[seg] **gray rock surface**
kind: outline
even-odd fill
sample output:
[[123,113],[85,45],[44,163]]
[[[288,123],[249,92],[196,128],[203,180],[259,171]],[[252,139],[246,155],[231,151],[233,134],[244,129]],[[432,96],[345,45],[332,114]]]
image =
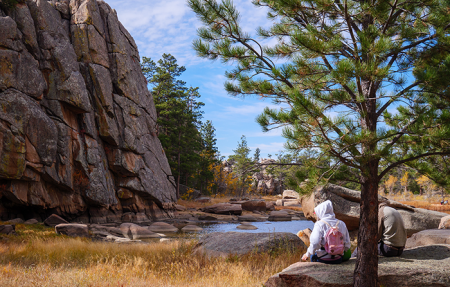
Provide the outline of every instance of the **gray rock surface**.
[[132,223],[122,223],[119,228],[122,232],[123,236],[129,239],[136,240],[136,239],[153,238],[158,238],[162,237],[149,229],[150,228],[140,226]]
[[241,203],[242,210],[251,211],[256,211],[265,212],[266,210],[266,204],[264,200],[248,200],[250,201],[245,201]]
[[201,211],[209,213],[217,214],[236,215],[241,215],[242,213],[242,208],[240,204],[220,203],[212,205],[202,208],[201,207]]
[[83,224],[80,224],[71,223],[67,224],[59,224],[55,226],[55,230],[57,234],[63,234],[72,237],[89,237],[89,229],[87,225]]
[[285,248],[292,250],[300,248],[306,251],[306,247],[302,241],[295,235],[291,233],[276,232],[274,233],[256,233],[234,232],[228,232],[224,233],[220,232],[215,232],[207,235],[201,239],[194,249],[194,252],[198,252],[207,256],[220,257],[218,256],[226,257],[230,255],[241,255],[253,252],[267,252]]
[[[432,286],[450,286],[450,278],[448,271],[450,268],[450,245],[430,245],[416,248],[404,251],[402,257],[379,257],[378,274],[378,279],[381,286],[396,286],[400,287],[405,286],[411,287]],[[269,287],[299,287],[306,286],[310,287],[327,286],[352,286],[355,258],[338,265],[328,265],[320,263],[300,262],[294,264],[268,279],[264,286]]]
[[66,220],[59,216],[55,214],[53,214],[47,218],[44,222],[44,224],[51,227],[55,227],[56,225],[63,224],[67,224],[68,222]]
[[294,190],[284,190],[282,195],[282,199],[300,199],[300,197],[299,193]]
[[178,228],[170,224],[163,222],[156,222],[154,223],[148,227],[149,229],[150,230],[154,232],[163,232],[161,233],[168,232],[172,233],[178,231]]
[[419,246],[423,246],[441,244],[450,244],[450,230],[438,229],[432,229],[430,230],[424,230],[414,234],[409,238],[407,239],[405,248],[414,248]]
[[15,226],[13,225],[0,225],[0,234],[4,234],[8,235],[15,234]]
[[119,21],[117,14],[106,2],[99,0],[65,0],[57,1],[23,0],[12,9],[0,10],[0,153],[0,220],[14,219],[17,210],[23,211],[24,218],[45,218],[54,213],[72,221],[88,223],[102,223],[120,221],[123,212],[132,212],[134,221],[146,221],[171,216],[175,199],[175,190],[169,165],[156,134],[156,112],[152,97],[147,88],[147,83],[140,69],[140,58],[135,41]]

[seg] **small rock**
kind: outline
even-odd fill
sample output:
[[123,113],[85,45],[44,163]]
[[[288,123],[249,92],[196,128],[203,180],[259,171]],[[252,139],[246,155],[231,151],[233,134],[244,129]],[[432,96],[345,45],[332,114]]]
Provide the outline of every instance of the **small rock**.
[[296,200],[300,199],[299,193],[293,190],[284,190],[282,197],[284,199],[298,199]]
[[38,220],[37,220],[33,218],[31,219],[30,219],[24,222],[24,224],[31,225],[29,224],[34,224],[38,223]]
[[72,237],[89,237],[89,231],[88,226],[84,224],[68,223],[66,224],[59,224],[55,226],[55,230],[57,234],[63,234]]
[[270,202],[266,202],[266,211],[274,211],[275,209],[275,202],[271,201]]
[[55,214],[51,214],[44,222],[44,224],[51,227],[54,227],[59,224],[68,224],[68,222],[59,216]]
[[249,200],[251,201],[246,201],[241,204],[241,206],[243,210],[252,211],[266,211],[266,205],[265,201],[261,200]]
[[258,229],[258,228],[250,224],[240,224],[242,225],[238,225],[236,228],[244,230],[254,230]]
[[0,225],[0,234],[4,234],[9,235],[15,234],[15,226],[13,225]]
[[177,232],[178,230],[179,229],[174,226],[164,222],[156,222],[149,226],[149,230],[153,231],[154,232],[169,232],[169,233],[173,232]]
[[241,221],[255,222],[259,220],[255,217],[251,215],[241,215],[243,216],[238,216],[238,220]]
[[268,219],[270,221],[290,221],[292,220],[292,216],[290,215],[289,214],[287,210],[282,210],[278,211],[272,211]]
[[440,223],[438,228],[441,229],[450,229],[450,215],[448,216],[446,216],[442,218],[441,219]]
[[212,221],[218,220],[217,218],[209,215],[202,215],[198,217],[199,220],[203,220]]
[[241,215],[242,213],[242,208],[240,204],[221,203],[217,204],[216,204],[202,208],[201,211],[209,213],[219,214],[230,215]]
[[139,225],[131,223],[124,223],[120,225],[120,229],[124,237],[134,240],[138,239],[151,238],[159,238],[160,236],[148,228],[139,226]]
[[200,227],[195,225],[187,225],[181,229],[181,231],[186,232],[196,232],[203,231],[203,228]]
[[24,220],[20,218],[14,218],[16,219],[8,220],[9,223],[14,224],[20,224],[24,223]]

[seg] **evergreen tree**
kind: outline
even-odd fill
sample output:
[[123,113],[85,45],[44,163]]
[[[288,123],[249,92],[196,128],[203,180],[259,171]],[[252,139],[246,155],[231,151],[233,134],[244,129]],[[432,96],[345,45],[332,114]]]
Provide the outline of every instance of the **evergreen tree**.
[[[269,10],[268,17],[274,23],[270,29],[258,29],[259,36],[266,39],[274,38],[279,42],[273,47],[264,46],[239,27],[239,14],[230,0],[224,0],[221,4],[214,0],[188,0],[189,5],[205,25],[197,31],[201,39],[194,41],[194,47],[200,57],[238,63],[226,75],[231,82],[225,84],[226,90],[233,95],[252,95],[272,99],[274,103],[283,103],[290,108],[266,109],[258,119],[264,130],[272,126],[284,126],[283,135],[287,138],[289,149],[315,148],[330,159],[331,167],[323,169],[305,161],[310,170],[309,188],[323,179],[337,179],[360,184],[362,194],[357,258],[354,275],[354,286],[378,287],[377,274],[378,267],[377,244],[378,186],[383,177],[399,165],[409,162],[420,164],[429,156],[450,154],[447,104],[439,105],[437,98],[441,92],[446,95],[447,57],[438,54],[448,47],[449,0],[400,1],[308,0],[253,0],[255,6],[266,6]],[[286,63],[277,65],[273,62],[280,57]],[[339,115],[332,118],[330,111]],[[431,82],[432,88],[423,88]],[[390,113],[397,107],[398,113]]]
[[241,197],[251,183],[249,178],[251,173],[253,172],[255,162],[249,157],[251,150],[247,145],[247,141],[245,135],[241,135],[241,140],[238,144],[237,149],[233,150],[234,154],[229,156],[229,160],[233,162],[233,171],[239,179],[240,192]]
[[198,178],[199,180],[198,186],[202,194],[204,190],[207,190],[208,185],[213,181],[214,177],[213,166],[219,163],[219,157],[218,150],[216,144],[215,129],[211,121],[207,120],[201,127],[202,148],[200,165]]
[[202,149],[201,136],[199,131],[201,124],[201,120],[202,113],[201,108],[204,104],[196,100],[200,97],[198,92],[198,88],[187,88],[185,82],[177,79],[186,69],[182,66],[178,66],[177,61],[171,54],[163,54],[162,59],[159,60],[157,64],[149,58],[143,57],[142,70],[148,82],[154,88],[151,90],[153,97],[157,113],[158,136],[164,149],[176,181],[177,195],[179,199],[179,189],[182,178],[187,186],[189,183],[189,179],[196,175],[196,171],[199,167],[200,159],[200,154]]

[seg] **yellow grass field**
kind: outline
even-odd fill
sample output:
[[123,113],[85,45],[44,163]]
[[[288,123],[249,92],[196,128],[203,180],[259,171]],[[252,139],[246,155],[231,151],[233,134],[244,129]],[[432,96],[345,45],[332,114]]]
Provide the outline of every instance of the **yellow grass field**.
[[293,252],[281,249],[277,252],[270,254],[250,254],[242,257],[216,258],[209,258],[199,255],[193,255],[192,250],[197,242],[192,240],[180,240],[167,243],[133,244],[122,244],[98,242],[94,242],[87,239],[71,238],[54,234],[53,229],[37,225],[29,226],[20,224],[16,226],[17,236],[0,236],[0,286],[140,286],[228,286],[261,286],[271,276],[299,260],[304,250]]

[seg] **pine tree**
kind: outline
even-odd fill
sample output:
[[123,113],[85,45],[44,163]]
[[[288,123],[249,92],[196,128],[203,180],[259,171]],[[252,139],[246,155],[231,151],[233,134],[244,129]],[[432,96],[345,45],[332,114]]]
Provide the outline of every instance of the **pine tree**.
[[200,167],[198,173],[198,178],[199,182],[198,184],[199,188],[202,193],[206,190],[210,182],[214,179],[214,175],[213,166],[219,164],[219,159],[218,149],[216,145],[217,140],[215,136],[215,129],[211,121],[207,120],[201,127],[202,150],[201,152]]
[[[219,3],[214,0],[188,0],[189,5],[205,26],[198,30],[199,39],[193,43],[198,55],[205,58],[237,63],[226,75],[230,81],[224,86],[231,95],[255,95],[288,106],[278,110],[266,108],[258,120],[265,131],[272,127],[283,126],[283,133],[291,149],[315,148],[331,159],[331,168],[323,170],[310,162],[308,175],[313,175],[307,187],[326,179],[346,180],[360,185],[362,194],[357,258],[354,274],[354,286],[378,286],[377,226],[378,202],[377,194],[380,180],[394,168],[409,161],[419,164],[431,156],[449,154],[448,105],[437,99],[441,93],[447,95],[448,56],[439,54],[448,50],[449,0],[404,1],[296,0],[254,0],[254,5],[269,8],[268,18],[274,23],[270,29],[258,29],[258,35],[264,39],[275,39],[279,42],[273,47],[264,46],[240,28],[238,12],[229,0]],[[285,64],[275,64],[277,59],[282,59]],[[397,108],[398,113],[390,113]],[[429,83],[433,87],[425,88]]]
[[198,92],[198,88],[187,88],[185,82],[177,79],[186,69],[182,66],[178,66],[177,61],[171,54],[164,54],[157,64],[149,58],[143,57],[142,70],[149,84],[153,86],[152,93],[157,113],[158,136],[164,149],[176,181],[177,195],[179,199],[179,187],[183,178],[186,185],[189,184],[189,179],[196,175],[196,171],[199,167],[200,155],[202,149],[201,136],[199,130],[201,126],[201,117],[203,112],[199,109],[205,104],[196,100],[201,96]]
[[247,142],[245,135],[242,135],[237,147],[234,151],[233,149],[234,154],[229,156],[229,160],[233,162],[233,171],[236,175],[239,180],[239,185],[240,193],[241,197],[251,184],[250,174],[253,172],[255,163],[250,156],[251,149],[248,147]]

